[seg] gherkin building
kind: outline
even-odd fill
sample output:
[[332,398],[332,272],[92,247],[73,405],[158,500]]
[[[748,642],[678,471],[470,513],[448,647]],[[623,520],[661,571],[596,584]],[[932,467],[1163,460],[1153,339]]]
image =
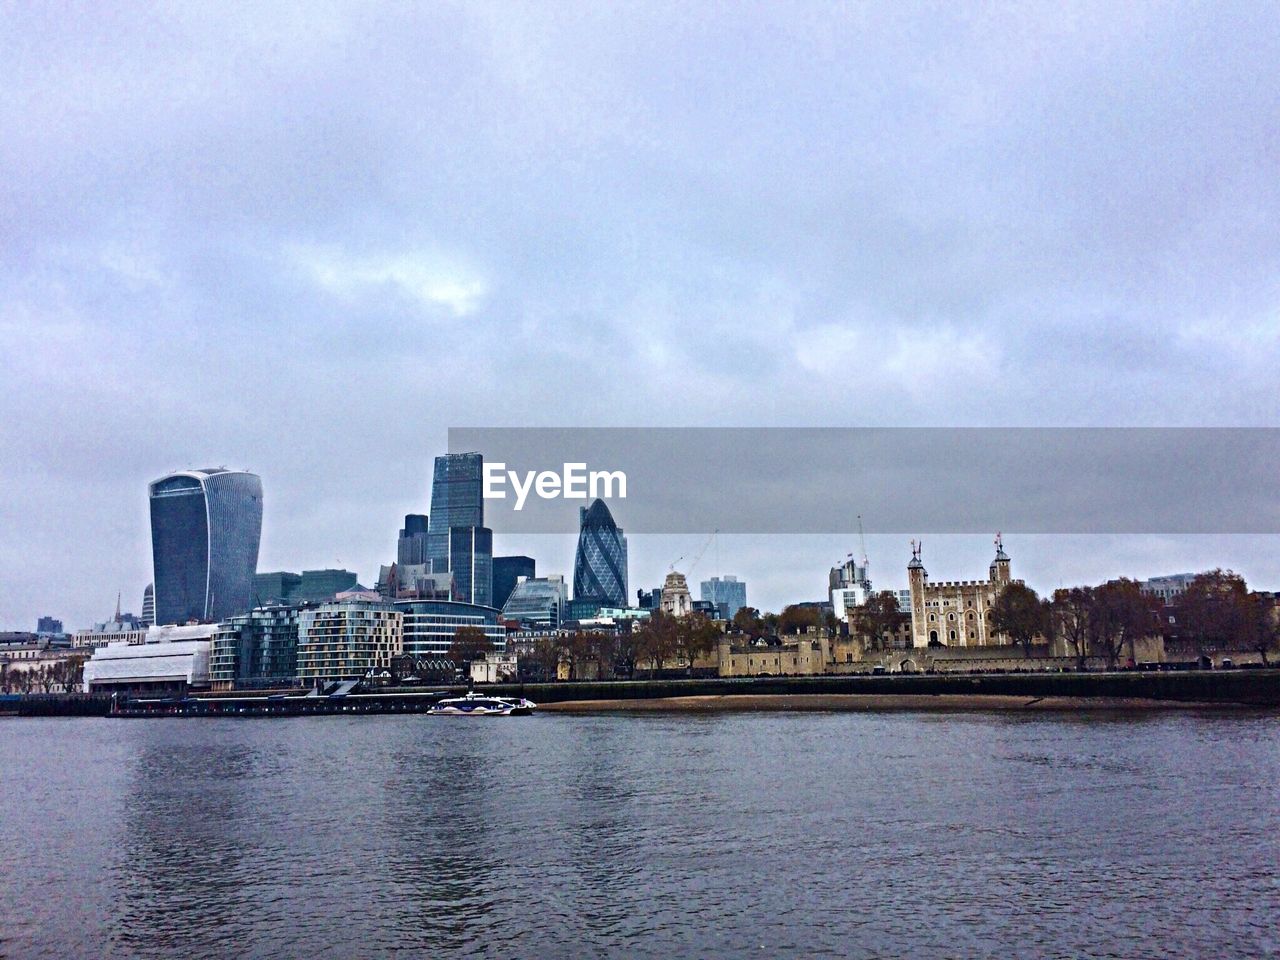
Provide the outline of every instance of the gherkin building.
[[602,606],[626,607],[628,600],[627,573],[627,544],[623,532],[616,524],[606,504],[597,498],[589,508],[582,508],[580,514],[580,531],[574,567],[574,599],[589,599],[599,601]]

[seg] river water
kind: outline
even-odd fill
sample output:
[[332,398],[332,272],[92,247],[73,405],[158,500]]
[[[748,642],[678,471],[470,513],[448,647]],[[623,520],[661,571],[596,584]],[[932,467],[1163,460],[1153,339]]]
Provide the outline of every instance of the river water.
[[0,719],[0,876],[0,957],[706,957],[1260,957],[1280,954],[1280,715],[1176,712],[1140,715],[875,714],[559,715],[483,720],[417,716],[234,720]]

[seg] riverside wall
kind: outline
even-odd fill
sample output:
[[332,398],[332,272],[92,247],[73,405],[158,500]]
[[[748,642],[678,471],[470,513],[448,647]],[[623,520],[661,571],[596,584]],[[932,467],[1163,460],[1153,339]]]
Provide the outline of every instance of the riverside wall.
[[[826,694],[869,696],[1010,696],[1014,697],[1153,700],[1229,706],[1280,707],[1280,669],[1239,669],[1173,672],[1131,671],[1108,673],[1035,673],[978,675],[950,674],[913,674],[596,681],[483,685],[477,689],[493,696],[522,696],[541,704],[584,701],[654,699],[705,696]],[[344,700],[290,698],[268,702],[262,693],[237,696],[195,694],[200,708],[176,711],[188,716],[226,716],[237,712],[255,715],[342,713],[422,712],[440,696],[463,693],[463,687],[440,687],[414,695],[402,691],[368,694]],[[96,694],[0,696],[0,716],[107,716],[111,708],[111,696]],[[257,704],[257,708],[237,711],[236,704]],[[147,712],[175,713],[172,707]]]

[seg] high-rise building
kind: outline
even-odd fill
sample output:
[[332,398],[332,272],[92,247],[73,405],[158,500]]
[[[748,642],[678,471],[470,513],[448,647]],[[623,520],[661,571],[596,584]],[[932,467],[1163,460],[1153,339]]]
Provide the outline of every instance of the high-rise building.
[[534,559],[526,556],[493,557],[493,606],[501,609],[507,601],[520,578],[524,577],[529,578],[536,576],[536,563]]
[[259,573],[254,576],[253,606],[261,606],[325,601],[332,599],[338,594],[358,587],[357,576],[354,572],[342,569],[323,569],[319,570],[305,570],[300,574],[284,571]]
[[406,515],[404,528],[399,533],[397,556],[398,566],[420,565],[429,562],[427,549],[429,525],[428,515]]
[[48,635],[58,635],[64,633],[62,621],[50,616],[43,616],[38,619],[37,633]]
[[872,585],[869,575],[869,565],[865,556],[860,563],[850,554],[843,563],[832,568],[829,573],[829,589],[828,593],[833,613],[838,620],[843,621],[847,619],[853,608],[864,605],[872,592]]
[[431,522],[426,538],[427,554],[433,573],[453,573],[455,595],[462,601],[483,606],[493,605],[493,566],[492,531],[484,526],[482,479],[483,461],[480,453],[446,454],[435,459],[431,503]]
[[714,576],[709,580],[700,583],[700,599],[711,603],[715,608],[719,619],[731,620],[739,609],[746,606],[746,584],[735,576],[726,575],[722,578]]
[[589,507],[580,509],[580,531],[574,566],[574,598],[599,600],[602,605],[621,607],[628,604],[627,572],[627,544],[622,529],[617,526],[606,504],[597,498]]
[[562,575],[540,578],[520,578],[502,611],[503,619],[518,621],[525,627],[543,627],[553,629],[559,626],[565,614],[568,601],[567,586]]
[[141,621],[146,627],[155,624],[155,609],[154,584],[148,584],[144,591],[141,612]]
[[482,485],[483,459],[479,452],[471,453],[449,454],[435,458],[431,499],[431,522],[427,536],[428,559],[437,571],[443,572],[449,569],[449,532],[454,527],[484,527],[484,506]]
[[178,624],[190,621],[214,621],[250,610],[261,531],[263,502],[261,479],[252,473],[215,468],[175,472],[149,485],[155,597],[155,623]]

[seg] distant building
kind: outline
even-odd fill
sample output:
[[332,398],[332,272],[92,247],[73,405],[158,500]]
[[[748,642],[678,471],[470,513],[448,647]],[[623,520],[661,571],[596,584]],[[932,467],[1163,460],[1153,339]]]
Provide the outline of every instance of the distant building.
[[564,621],[582,621],[597,618],[601,609],[606,605],[598,599],[592,598],[575,598],[568,601],[564,611]]
[[38,634],[55,635],[64,633],[63,622],[60,620],[50,616],[43,616],[38,619],[37,630]]
[[289,605],[304,603],[321,602],[335,598],[339,593],[359,587],[355,572],[341,569],[323,569],[319,570],[305,570],[300,574],[284,571],[269,572],[256,574],[254,578],[254,606]]
[[574,598],[599,600],[603,605],[622,606],[626,604],[628,597],[627,566],[627,542],[622,530],[617,526],[605,502],[596,498],[589,508],[580,508],[580,531],[575,558],[573,593]]
[[491,606],[493,598],[493,564],[492,531],[484,526],[484,504],[482,486],[483,459],[480,453],[461,453],[436,457],[434,464],[431,504],[431,521],[426,540],[427,559],[434,573],[453,572],[455,593],[462,601]]
[[709,602],[717,609],[717,619],[731,620],[740,608],[746,606],[746,584],[735,576],[713,577],[709,580],[702,581],[700,588],[701,600]]
[[554,629],[566,618],[566,608],[568,604],[567,587],[563,576],[556,575],[542,578],[520,578],[502,610],[502,619],[519,622],[523,626],[533,628],[543,627]]
[[301,685],[309,686],[341,680],[361,679],[371,670],[390,669],[392,658],[401,655],[403,640],[403,613],[388,602],[361,600],[335,600],[302,610],[298,616],[297,675]]
[[77,648],[94,649],[112,644],[136,645],[147,642],[148,627],[139,619],[127,621],[114,620],[96,624],[92,627],[76,631],[72,635],[72,647]]
[[443,657],[447,655],[458,629],[462,627],[472,627],[480,630],[489,638],[498,652],[505,649],[506,631],[499,621],[499,611],[495,608],[456,601],[428,600],[424,601],[399,601],[394,607],[403,614],[403,648],[405,655],[415,658]]
[[197,639],[138,645],[112,645],[100,648],[84,663],[83,686],[85,692],[115,691],[120,692],[181,693],[209,686],[210,641]]
[[1153,577],[1139,582],[1140,591],[1145,594],[1159,598],[1166,605],[1171,604],[1186,591],[1199,574],[1192,573],[1177,574]]
[[154,588],[153,584],[148,584],[144,591],[140,618],[144,625],[149,626],[155,624],[155,611]]
[[655,587],[652,591],[637,590],[637,601],[636,605],[638,609],[653,610],[661,608],[661,601],[662,587]]
[[534,559],[526,556],[505,556],[493,558],[493,601],[492,605],[500,609],[505,605],[519,578],[536,576],[536,563]]
[[155,618],[158,623],[179,624],[191,621],[215,621],[250,609],[261,533],[263,503],[261,480],[252,473],[215,468],[176,472],[149,484],[155,596]]
[[666,575],[664,586],[661,591],[660,607],[663,613],[674,616],[684,616],[692,612],[692,602],[685,575],[676,571],[672,571]]
[[211,687],[216,690],[290,687],[296,685],[298,674],[298,642],[299,620],[303,607],[294,605],[259,608],[246,614],[230,618],[219,625],[212,639],[209,676]]
[[402,565],[395,564],[380,573],[377,592],[390,599],[450,600],[455,598],[452,573],[432,573],[428,563]]
[[428,547],[428,516],[410,514],[405,517],[405,524],[399,535],[397,550],[397,565],[401,566],[412,565],[429,564]]
[[832,612],[838,620],[847,621],[850,611],[854,608],[865,604],[872,591],[866,558],[860,564],[850,556],[845,562],[831,569],[829,575],[829,596]]
[[990,565],[988,579],[975,581],[950,581],[930,583],[920,557],[920,545],[914,545],[912,559],[908,565],[913,646],[979,647],[1008,644],[1008,638],[995,632],[989,625],[990,612],[997,598],[1007,585],[1014,582],[1011,578],[1009,558],[1003,549],[1002,540],[997,536],[995,557]]

